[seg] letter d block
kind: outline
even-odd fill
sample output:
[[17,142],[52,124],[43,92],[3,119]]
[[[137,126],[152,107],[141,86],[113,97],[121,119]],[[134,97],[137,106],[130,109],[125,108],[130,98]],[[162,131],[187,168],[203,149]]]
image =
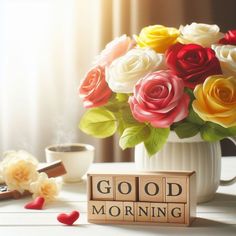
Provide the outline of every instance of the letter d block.
[[187,199],[187,177],[179,176],[175,176],[177,177],[166,177],[166,202],[173,202],[182,203],[186,203]]
[[92,200],[114,200],[114,184],[113,177],[107,176],[92,176]]

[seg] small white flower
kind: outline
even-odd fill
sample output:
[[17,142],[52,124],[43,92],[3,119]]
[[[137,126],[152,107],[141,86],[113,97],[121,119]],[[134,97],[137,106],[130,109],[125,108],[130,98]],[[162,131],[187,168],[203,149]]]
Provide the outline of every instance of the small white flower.
[[22,193],[25,191],[23,190],[29,190],[30,184],[31,182],[36,180],[38,176],[37,167],[38,162],[37,161],[33,156],[28,153],[24,151],[20,151],[16,152],[15,151],[11,151],[4,154],[4,159],[1,164],[1,168],[2,177],[4,181],[7,185],[10,190],[16,190]]
[[236,46],[228,45],[213,45],[212,48],[215,52],[216,53],[216,57],[219,59],[223,73],[224,75],[228,76],[232,76],[232,75],[236,76]]
[[138,80],[146,75],[146,74],[158,69],[164,69],[164,55],[156,53],[155,51],[149,48],[134,48],[127,52],[125,55],[118,58],[112,62],[110,66],[106,70],[106,80],[111,90],[118,93],[132,93],[135,85]]
[[217,43],[220,39],[224,37],[224,34],[220,32],[219,26],[215,25],[206,24],[196,23],[195,22],[185,26],[180,26],[180,35],[178,39],[178,41],[184,44],[195,43],[193,44],[198,44],[204,47],[211,47],[212,44]]
[[47,174],[45,173],[40,173],[37,180],[36,181],[31,183],[30,186],[30,190],[33,194],[33,198],[35,198],[39,196],[43,197],[45,200],[46,201],[53,201],[55,198],[59,193],[61,185],[57,179],[55,178],[48,178]]

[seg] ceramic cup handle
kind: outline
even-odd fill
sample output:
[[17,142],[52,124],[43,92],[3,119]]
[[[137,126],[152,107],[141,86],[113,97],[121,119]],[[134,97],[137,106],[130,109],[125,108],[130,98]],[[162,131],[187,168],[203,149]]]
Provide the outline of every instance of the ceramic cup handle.
[[[236,183],[236,176],[231,179],[227,180],[220,180],[220,185],[223,186],[228,186],[233,184]],[[236,147],[236,137],[228,137],[227,139],[231,140],[235,145]]]

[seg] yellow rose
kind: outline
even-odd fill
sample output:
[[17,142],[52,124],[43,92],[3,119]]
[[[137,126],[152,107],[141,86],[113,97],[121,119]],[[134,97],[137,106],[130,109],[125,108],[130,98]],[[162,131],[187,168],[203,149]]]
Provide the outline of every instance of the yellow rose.
[[166,27],[161,25],[152,25],[154,26],[149,26],[142,29],[139,35],[139,36],[134,35],[134,37],[139,47],[150,47],[159,53],[164,53],[169,47],[170,46],[175,43],[179,35],[179,31],[175,28]]
[[208,77],[203,84],[198,85],[194,90],[194,93],[196,100],[193,101],[193,108],[196,113],[204,120],[213,122],[218,124],[226,128],[236,126],[236,77],[231,76],[227,77],[223,75],[214,75]]
[[46,201],[50,201],[54,200],[57,195],[59,194],[60,186],[59,182],[54,178],[48,178],[47,174],[45,173],[40,173],[38,179],[30,185],[30,190],[33,194],[33,198],[35,198],[39,196],[43,197],[45,200]]

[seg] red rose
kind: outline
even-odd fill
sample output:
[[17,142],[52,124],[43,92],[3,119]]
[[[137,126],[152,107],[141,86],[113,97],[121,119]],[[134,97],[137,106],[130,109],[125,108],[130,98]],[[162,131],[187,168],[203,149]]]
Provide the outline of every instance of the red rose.
[[203,83],[206,78],[211,75],[222,74],[219,61],[216,57],[214,51],[210,48],[205,48],[199,45],[193,44],[189,44],[185,45],[178,43],[169,48],[166,53],[166,61],[167,65],[173,73],[184,80],[184,85],[189,88],[194,89],[197,84]]
[[79,96],[83,99],[83,103],[84,107],[88,108],[101,106],[107,103],[112,94],[112,92],[108,86],[105,80],[105,68],[101,66],[98,66],[93,68],[87,73],[79,88]]
[[225,34],[224,38],[220,39],[219,42],[221,44],[225,44],[236,45],[236,30],[230,30]]

